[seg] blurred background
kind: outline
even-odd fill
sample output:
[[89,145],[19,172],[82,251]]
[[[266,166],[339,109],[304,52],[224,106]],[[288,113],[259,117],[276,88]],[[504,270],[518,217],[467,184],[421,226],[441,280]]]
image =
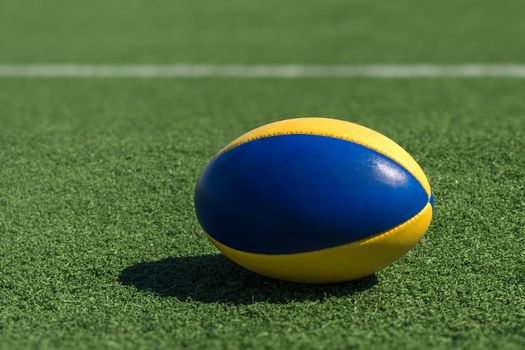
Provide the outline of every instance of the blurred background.
[[60,0],[1,0],[0,5],[0,63],[274,63],[504,63],[523,62],[525,58],[525,47],[522,43],[525,33],[525,2],[517,0],[489,1],[454,0],[434,1],[400,0],[395,1],[337,0],[312,1],[308,0],[222,0],[218,1],[200,0],[111,0],[76,1]]

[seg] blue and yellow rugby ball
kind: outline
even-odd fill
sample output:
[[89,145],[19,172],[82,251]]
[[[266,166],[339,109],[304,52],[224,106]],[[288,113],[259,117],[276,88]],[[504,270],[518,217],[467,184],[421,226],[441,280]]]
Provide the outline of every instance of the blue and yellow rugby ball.
[[255,129],[243,135],[224,148],[209,164],[199,179],[195,194],[195,207],[198,219],[213,244],[234,262],[248,269],[269,277],[291,281],[316,283],[346,281],[370,275],[397,260],[419,241],[431,223],[433,203],[429,182],[417,162],[402,148],[387,137],[363,126],[340,120],[321,118],[297,118],[272,123]]

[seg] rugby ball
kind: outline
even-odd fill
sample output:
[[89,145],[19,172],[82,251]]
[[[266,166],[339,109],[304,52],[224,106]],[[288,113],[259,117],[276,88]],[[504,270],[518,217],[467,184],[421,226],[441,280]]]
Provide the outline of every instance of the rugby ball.
[[232,261],[250,270],[272,278],[298,282],[319,283],[346,281],[364,277],[382,269],[397,260],[419,241],[430,225],[433,209],[433,197],[429,183],[423,171],[414,159],[400,146],[385,136],[368,128],[346,121],[323,118],[296,118],[264,125],[237,138],[218,153],[207,166],[197,183],[194,200],[197,217],[209,240]]

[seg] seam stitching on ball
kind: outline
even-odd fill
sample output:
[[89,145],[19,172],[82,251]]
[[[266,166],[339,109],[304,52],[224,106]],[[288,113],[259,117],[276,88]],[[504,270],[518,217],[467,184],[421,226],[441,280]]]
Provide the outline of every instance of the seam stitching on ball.
[[[404,222],[390,229],[377,234],[372,237],[366,238],[358,241],[347,243],[340,245],[329,247],[313,251],[301,252],[294,254],[311,254],[320,252],[324,250],[326,251],[332,249],[339,248],[346,245],[355,245],[360,246],[374,242],[378,240],[383,237],[391,235],[397,232],[404,227],[408,225],[416,220],[421,216],[422,216],[425,210],[429,204],[427,203],[416,215]],[[262,254],[265,255],[274,255],[272,254]],[[254,254],[259,254],[258,252]]]
[[[366,143],[357,141],[354,139],[333,134],[324,133],[304,132],[284,132],[282,133],[276,133],[266,134],[251,138],[238,142],[226,147],[218,153],[215,157],[216,158],[228,151],[239,146],[250,142],[256,140],[268,137],[276,136],[291,135],[314,135],[330,137],[347,141],[352,142],[371,149],[385,156],[393,161],[399,165],[413,176],[423,188],[426,192],[425,186],[423,184],[413,172],[405,167],[397,158],[386,152],[382,151],[377,148]],[[426,195],[430,198],[430,193]]]
[[422,216],[428,205],[430,205],[428,202],[421,211],[411,218],[404,222],[388,230],[378,234],[372,237],[356,242],[360,245],[378,240],[382,237],[392,234],[393,234],[400,230],[404,227],[410,224],[416,220],[421,216]]
[[[361,240],[357,241],[329,247],[316,250],[310,251],[291,253],[272,254],[262,253],[249,252],[238,250],[243,253],[250,254],[270,256],[287,255],[305,255],[312,254],[339,248],[348,245],[355,245],[360,246],[376,241],[381,238],[386,236],[391,235],[399,231],[399,230],[413,222],[419,218],[430,204],[428,202],[418,213],[411,218],[400,224],[392,228],[377,234],[371,237],[365,238]],[[215,241],[223,245],[225,244],[214,239],[210,234],[206,233],[208,237],[212,238],[212,242]],[[227,247],[234,250],[235,248]]]

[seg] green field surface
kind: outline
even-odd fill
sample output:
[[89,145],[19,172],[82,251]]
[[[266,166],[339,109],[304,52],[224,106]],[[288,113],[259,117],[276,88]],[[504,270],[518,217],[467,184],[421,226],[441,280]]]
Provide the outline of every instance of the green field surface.
[[[415,79],[319,78],[77,79],[0,78],[0,349],[241,349],[429,349],[525,349],[525,79],[458,78]],[[102,1],[51,1],[7,0],[0,2],[0,64],[49,63],[151,64],[174,63],[274,64],[419,63],[525,63],[525,1],[453,1],[431,2],[403,1]],[[408,150],[427,173],[435,196],[434,218],[426,237],[398,262],[363,280],[333,285],[302,285],[271,280],[244,270],[225,259],[206,238],[195,217],[192,195],[199,175],[216,152],[240,134],[268,122],[299,116],[333,117],[359,123],[387,135]]]
[[[3,80],[0,95],[1,116],[0,147],[0,248],[0,343],[7,348],[38,345],[50,347],[169,348],[175,346],[206,347],[340,348],[353,345],[371,348],[426,347],[523,347],[525,340],[525,200],[525,131],[523,127],[525,81],[512,80],[299,80],[200,80]],[[430,179],[437,201],[433,223],[425,239],[396,264],[363,281],[331,286],[304,286],[272,281],[242,270],[218,255],[197,224],[191,198],[199,174],[216,151],[240,133],[270,121],[297,115],[321,115],[351,120],[375,129],[398,141],[421,163]]]
[[406,0],[321,0],[107,0],[1,0],[0,5],[0,62],[25,63],[29,62],[74,63],[267,63],[404,63],[525,62],[525,47],[522,43],[525,30],[525,2],[520,0],[452,0],[430,1]]

